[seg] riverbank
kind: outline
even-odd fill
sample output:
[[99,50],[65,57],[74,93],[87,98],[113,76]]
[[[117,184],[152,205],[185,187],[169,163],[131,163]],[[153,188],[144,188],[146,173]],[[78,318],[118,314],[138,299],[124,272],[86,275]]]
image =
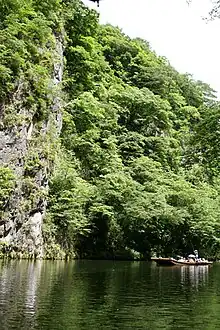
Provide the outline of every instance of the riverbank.
[[136,251],[128,249],[124,251],[118,251],[114,254],[112,254],[105,252],[94,254],[80,255],[73,251],[65,251],[61,249],[59,245],[54,245],[49,247],[47,246],[43,249],[43,253],[41,254],[25,251],[21,251],[17,250],[13,247],[10,246],[5,243],[0,243],[0,260],[5,258],[10,259],[25,259],[34,260],[38,259],[49,260],[83,260],[81,259],[88,260],[105,260],[128,261],[133,261],[150,260],[150,256],[144,256]]

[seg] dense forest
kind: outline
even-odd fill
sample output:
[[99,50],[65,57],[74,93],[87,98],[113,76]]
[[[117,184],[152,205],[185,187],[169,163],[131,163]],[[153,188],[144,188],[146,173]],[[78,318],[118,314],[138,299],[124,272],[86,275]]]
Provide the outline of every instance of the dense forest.
[[[2,114],[1,129],[6,130],[28,119],[28,115],[18,115],[16,108],[11,106],[11,102],[18,93],[19,81],[24,86],[19,100],[31,114],[36,128],[29,155],[25,160],[24,167],[25,192],[23,200],[30,201],[32,194],[39,196],[40,190],[33,189],[36,171],[44,167],[46,158],[49,175],[49,186],[46,190],[47,210],[43,225],[44,253],[47,258],[67,256],[82,258],[149,258],[152,254],[163,255],[185,254],[197,248],[202,256],[217,258],[220,254],[220,106],[211,87],[200,81],[194,81],[191,75],[178,73],[164,57],[157,56],[147,41],[140,39],[131,39],[118,28],[108,25],[100,26],[98,14],[77,0],[6,0],[0,2],[0,41],[0,101]],[[64,72],[59,99],[62,105],[62,129],[59,136],[51,130],[47,137],[47,148],[39,146],[41,123],[50,116],[51,105],[57,92],[48,82],[52,74],[54,50],[54,36],[59,36],[64,46]],[[12,165],[2,163],[0,169],[0,204],[2,218],[6,217],[11,194],[16,184],[16,174]],[[27,206],[26,217],[31,206]]]

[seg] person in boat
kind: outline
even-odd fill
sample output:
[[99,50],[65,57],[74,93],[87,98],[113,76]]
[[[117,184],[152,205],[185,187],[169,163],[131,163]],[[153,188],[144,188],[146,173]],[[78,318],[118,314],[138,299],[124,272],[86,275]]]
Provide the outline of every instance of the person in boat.
[[188,261],[191,262],[199,262],[201,261],[200,257],[199,259],[198,250],[195,250],[194,253],[195,254],[192,254],[188,255]]
[[186,262],[187,261],[186,258],[181,256],[177,255],[177,261],[182,262]]
[[196,262],[196,256],[193,254],[189,254],[187,260],[188,258],[188,262]]
[[198,259],[198,250],[194,250],[195,257]]
[[195,257],[195,261],[197,262],[201,262],[202,260],[199,256],[198,254],[198,250],[196,250],[194,251]]

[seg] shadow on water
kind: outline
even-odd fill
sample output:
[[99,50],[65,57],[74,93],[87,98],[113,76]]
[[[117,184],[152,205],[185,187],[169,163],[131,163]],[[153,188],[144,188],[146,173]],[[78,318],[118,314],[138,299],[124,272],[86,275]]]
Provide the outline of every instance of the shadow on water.
[[87,329],[220,329],[220,264],[205,266],[159,267],[153,264],[144,262],[83,261],[74,261],[70,262],[60,261],[32,261],[0,261],[0,329],[50,329],[54,330]]

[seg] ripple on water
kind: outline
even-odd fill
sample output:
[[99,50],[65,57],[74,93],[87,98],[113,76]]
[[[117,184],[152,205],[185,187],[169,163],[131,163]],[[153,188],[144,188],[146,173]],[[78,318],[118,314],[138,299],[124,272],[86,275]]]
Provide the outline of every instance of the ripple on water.
[[29,330],[34,329],[68,330],[77,329],[159,329],[220,329],[220,264],[215,264],[210,267],[158,267],[153,264],[145,262],[80,261],[69,262],[59,261],[38,261],[34,262],[24,261],[0,261],[0,330],[17,329]]

